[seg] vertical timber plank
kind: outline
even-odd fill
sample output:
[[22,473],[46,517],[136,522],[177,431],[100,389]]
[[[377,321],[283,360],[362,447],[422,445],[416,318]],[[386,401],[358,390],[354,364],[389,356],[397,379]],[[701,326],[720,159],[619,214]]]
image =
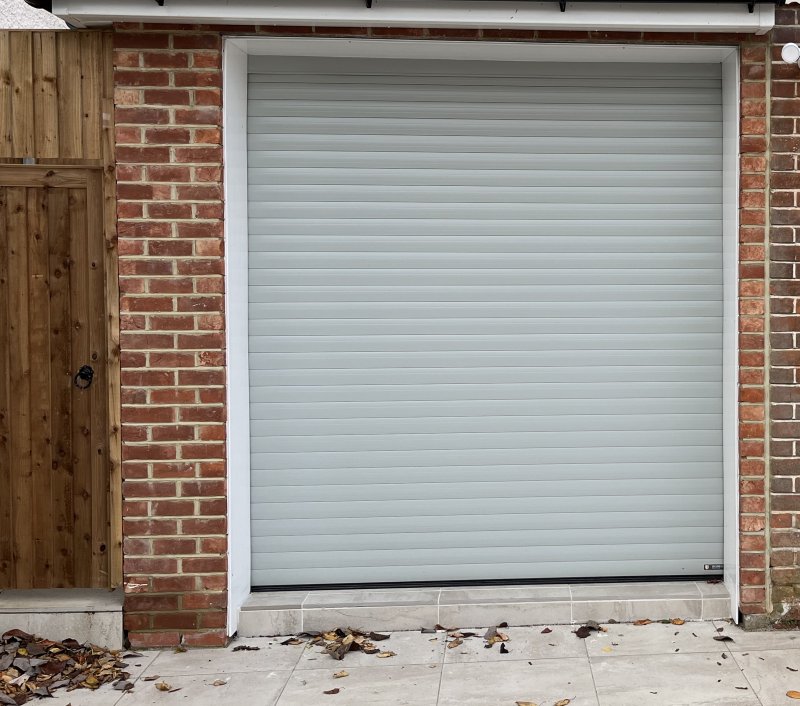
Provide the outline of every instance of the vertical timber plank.
[[28,259],[26,197],[27,189],[23,187],[7,188],[8,283],[9,289],[8,305],[13,317],[9,323],[10,395],[11,482],[10,488],[13,506],[12,527],[15,573],[14,587],[19,588],[31,588],[33,584],[32,572],[33,552],[30,529],[32,509],[31,487],[30,380]]
[[70,587],[75,585],[73,561],[74,508],[72,475],[71,400],[72,378],[70,352],[71,321],[70,316],[70,242],[68,189],[52,189],[49,193],[48,210],[51,354],[50,369],[51,398],[52,402],[50,432],[51,441],[53,556],[54,587]]
[[60,32],[56,35],[58,67],[57,77],[58,85],[57,102],[58,108],[59,144],[61,158],[84,158],[82,138],[82,101],[80,67],[81,56],[80,47],[81,37],[79,33]]
[[82,103],[83,157],[89,159],[99,159],[101,155],[101,103],[100,99],[101,89],[100,78],[101,44],[102,36],[98,33],[87,33],[81,35],[80,51],[81,55],[81,73]]
[[9,351],[11,343],[10,331],[9,302],[8,242],[3,236],[8,232],[7,217],[7,189],[0,185],[0,239],[0,278],[0,485],[4,490],[0,494],[0,589],[14,587],[14,573],[12,535],[11,495],[9,491],[11,487],[10,410],[10,388]]
[[11,108],[11,68],[10,39],[9,32],[0,31],[0,157],[6,158],[14,156],[12,136],[12,128],[13,122]]
[[118,257],[116,226],[116,202],[115,197],[116,183],[114,149],[114,95],[113,34],[104,32],[102,39],[102,137],[104,237],[104,269],[106,305],[107,379],[108,404],[107,409],[109,483],[109,519],[108,556],[110,587],[120,586],[123,580],[122,521],[121,429],[121,402],[120,397],[121,383]]
[[92,566],[91,586],[100,588],[110,586],[110,578],[108,568],[109,508],[108,424],[106,311],[105,280],[103,189],[103,178],[101,172],[93,172],[90,176],[87,187],[87,229],[89,268],[88,288],[90,293],[88,324],[89,328],[90,360],[95,372],[95,378],[89,390],[91,394],[91,409],[90,426],[92,451],[91,474],[92,522]]
[[[72,431],[74,520],[73,559],[76,584],[80,586],[91,586],[92,539],[91,484],[92,454],[91,437],[91,392],[73,387],[71,389],[71,415]],[[73,375],[85,364],[89,364],[89,278],[87,228],[87,193],[85,189],[69,189],[70,209],[70,298],[71,320],[71,371]]]
[[29,304],[30,310],[29,337],[31,407],[30,423],[31,461],[30,493],[33,512],[28,519],[29,530],[33,543],[33,588],[51,588],[53,579],[52,534],[50,420],[51,413],[50,356],[50,317],[47,194],[46,188],[27,188],[28,229],[27,234],[29,273]]
[[33,80],[35,123],[35,156],[40,159],[59,157],[58,130],[58,115],[57,79],[58,71],[56,51],[56,32],[41,32],[33,33]]
[[32,50],[32,32],[10,32],[11,107],[13,155],[18,157],[31,156],[35,154],[34,128],[35,124],[34,116]]

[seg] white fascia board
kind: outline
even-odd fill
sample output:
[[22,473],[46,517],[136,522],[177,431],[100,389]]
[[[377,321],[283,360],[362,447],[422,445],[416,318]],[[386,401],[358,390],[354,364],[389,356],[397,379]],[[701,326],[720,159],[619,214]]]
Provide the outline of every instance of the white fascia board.
[[561,12],[555,0],[543,2],[480,2],[473,0],[377,0],[370,9],[363,0],[283,0],[268,2],[257,0],[232,0],[223,3],[210,0],[165,0],[163,7],[152,0],[122,0],[112,3],[99,0],[54,0],[53,13],[76,26],[93,26],[125,21],[206,24],[389,27],[430,27],[564,30],[726,32],[765,34],[775,25],[775,6],[771,3],[756,3],[752,14],[746,1],[733,3],[695,2],[583,2],[570,0],[566,12]]

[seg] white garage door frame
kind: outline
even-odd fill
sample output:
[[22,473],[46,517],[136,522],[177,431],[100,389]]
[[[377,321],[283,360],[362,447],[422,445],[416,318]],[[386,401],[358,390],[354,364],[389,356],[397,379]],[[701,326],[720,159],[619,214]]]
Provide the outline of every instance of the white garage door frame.
[[228,580],[228,635],[236,633],[239,610],[250,592],[251,537],[250,532],[250,442],[248,335],[247,111],[247,55],[393,58],[571,62],[654,62],[718,63],[722,65],[723,115],[723,254],[724,284],[723,368],[724,580],[731,597],[731,618],[738,620],[739,571],[738,512],[738,397],[737,393],[739,129],[739,48],[724,46],[607,45],[579,44],[541,44],[413,40],[305,39],[230,37],[225,40],[223,59],[223,100],[225,219],[227,384]]

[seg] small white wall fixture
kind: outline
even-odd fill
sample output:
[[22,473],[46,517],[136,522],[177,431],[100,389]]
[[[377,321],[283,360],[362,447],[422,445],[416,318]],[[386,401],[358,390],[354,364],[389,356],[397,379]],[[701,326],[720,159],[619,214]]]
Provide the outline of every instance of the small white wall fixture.
[[723,256],[724,280],[723,429],[725,584],[731,596],[731,617],[738,622],[739,568],[738,507],[738,442],[737,343],[739,140],[739,48],[727,46],[673,46],[501,43],[418,40],[302,39],[232,37],[225,39],[223,64],[224,112],[226,287],[228,366],[228,452],[229,568],[228,634],[235,634],[239,611],[250,590],[249,443],[249,393],[247,327],[248,314],[247,264],[248,252],[247,197],[247,55],[438,59],[514,61],[719,63],[722,67],[723,125]]

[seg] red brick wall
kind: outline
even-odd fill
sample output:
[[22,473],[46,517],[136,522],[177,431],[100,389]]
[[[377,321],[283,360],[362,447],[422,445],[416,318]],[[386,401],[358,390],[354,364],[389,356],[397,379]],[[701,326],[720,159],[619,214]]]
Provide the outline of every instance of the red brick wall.
[[767,72],[766,39],[752,36],[589,32],[545,32],[481,30],[237,27],[182,27],[130,24],[116,26],[115,57],[119,236],[121,258],[123,382],[126,627],[133,645],[220,644],[225,641],[226,534],[224,401],[225,397],[221,161],[221,32],[475,39],[608,41],[742,44],[742,178],[740,246],[740,399],[742,611],[750,615],[767,613],[764,366],[765,302]]
[[800,556],[800,444],[800,375],[800,346],[797,341],[800,328],[800,272],[796,263],[800,262],[800,209],[797,153],[800,148],[800,67],[784,64],[780,59],[780,47],[787,41],[800,42],[799,13],[794,7],[778,8],[778,27],[772,32],[771,99],[770,232],[770,390],[771,457],[770,490],[770,563],[773,588],[772,598],[775,617],[786,615],[794,620],[800,618]]
[[120,31],[115,35],[116,121],[121,307],[124,533],[125,625],[133,645],[221,644],[225,641],[226,597],[225,379],[221,159],[221,38],[216,34]]

